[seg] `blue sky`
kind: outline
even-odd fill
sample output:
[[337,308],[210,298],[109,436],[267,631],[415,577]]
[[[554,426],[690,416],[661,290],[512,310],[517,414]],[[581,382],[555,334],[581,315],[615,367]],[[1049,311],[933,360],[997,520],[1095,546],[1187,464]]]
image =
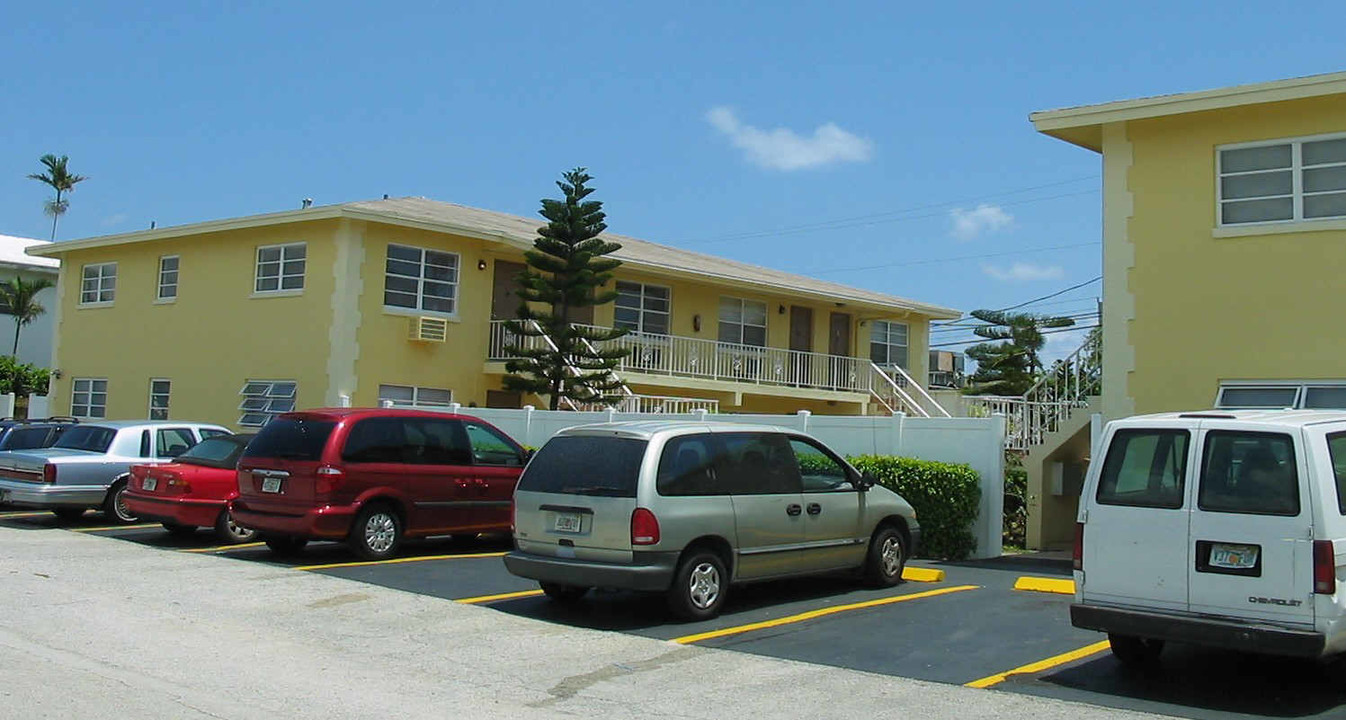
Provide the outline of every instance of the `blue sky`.
[[[767,3],[286,3],[11,3],[0,26],[0,234],[46,238],[51,226],[40,210],[48,191],[26,177],[43,153],[69,154],[72,170],[90,177],[73,195],[60,240],[294,208],[307,196],[322,204],[393,195],[416,195],[531,216],[562,170],[587,165],[616,232],[963,309],[1010,306],[1086,281],[1100,274],[1100,162],[1097,155],[1035,133],[1026,117],[1031,111],[1345,70],[1340,34],[1318,30],[1342,26],[1346,5],[1328,2],[1283,13],[1260,3],[797,3]],[[1091,311],[1100,286],[1095,283],[1028,308],[1070,314]],[[931,342],[947,344],[967,336],[945,330]],[[1058,353],[1077,340],[1060,336],[1053,343]]]

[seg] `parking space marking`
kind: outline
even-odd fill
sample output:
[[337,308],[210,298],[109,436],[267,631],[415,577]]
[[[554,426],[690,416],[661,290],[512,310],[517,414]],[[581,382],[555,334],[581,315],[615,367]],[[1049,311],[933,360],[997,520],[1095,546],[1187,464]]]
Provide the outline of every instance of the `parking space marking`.
[[75,532],[94,532],[152,528],[162,527],[160,523],[148,523],[146,524],[130,524],[98,527],[86,528],[65,528]]
[[301,566],[293,567],[297,570],[309,571],[326,569],[371,566],[451,559],[498,557],[504,556],[507,552],[489,552],[482,553],[454,554],[408,557],[385,560],[348,562]]
[[253,548],[265,545],[265,542],[260,541],[256,542],[242,543],[221,546],[202,548],[192,548],[182,549],[182,552],[195,553],[205,553],[224,552],[241,549]]
[[1021,576],[1016,581],[1013,590],[1042,592],[1071,595],[1075,594],[1075,584],[1073,579],[1052,578]]
[[810,611],[772,620],[748,624],[674,638],[672,642],[680,644],[690,644],[706,640],[807,621],[814,619],[844,612],[886,605],[976,589],[982,587],[975,585],[963,585],[854,603]]
[[464,604],[477,604],[517,598],[538,596],[544,594],[544,590],[539,589],[522,591],[490,595],[457,599],[456,602]]
[[0,514],[0,520],[7,519],[17,519],[44,516],[48,516],[55,517],[50,512],[44,511],[38,511],[36,512],[11,512]]
[[966,687],[981,688],[988,688],[1005,681],[1009,676],[1021,674],[1034,674],[1102,652],[1110,647],[1108,640],[1104,640],[1076,650],[1054,656],[1015,668],[1006,672],[982,678],[965,684]]
[[918,582],[940,582],[944,580],[946,575],[944,570],[925,568],[904,567],[902,575],[902,579],[907,581]]

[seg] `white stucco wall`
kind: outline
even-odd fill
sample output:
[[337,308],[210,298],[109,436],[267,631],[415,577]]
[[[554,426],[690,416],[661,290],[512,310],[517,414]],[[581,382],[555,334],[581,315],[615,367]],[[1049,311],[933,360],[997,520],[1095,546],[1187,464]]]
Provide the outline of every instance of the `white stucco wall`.
[[[53,337],[56,318],[57,293],[54,287],[38,293],[38,302],[47,310],[25,326],[19,334],[18,358],[22,362],[48,368],[52,367]],[[28,256],[23,252],[25,248],[34,245],[44,245],[47,241],[0,235],[0,282],[7,282],[19,274],[27,281],[44,277],[56,284],[60,264],[53,259]],[[0,354],[10,354],[14,346],[15,324],[12,316],[0,314]]]

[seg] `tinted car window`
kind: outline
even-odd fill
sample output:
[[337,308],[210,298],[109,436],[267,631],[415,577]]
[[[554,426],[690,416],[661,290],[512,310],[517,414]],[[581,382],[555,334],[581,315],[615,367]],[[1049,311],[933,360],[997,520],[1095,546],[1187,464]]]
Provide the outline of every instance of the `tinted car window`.
[[322,452],[336,424],[336,422],[283,416],[273,420],[266,425],[249,444],[243,455],[245,458],[266,457],[315,461],[321,458]]
[[726,463],[724,445],[717,440],[714,434],[704,433],[674,437],[664,445],[657,472],[656,489],[659,494],[665,496],[728,495],[728,487],[718,481],[716,467]]
[[1346,432],[1332,434],[1327,436],[1329,452],[1334,472],[1339,511],[1342,515],[1346,515]]
[[57,441],[53,446],[58,448],[84,450],[96,452],[106,452],[116,435],[116,431],[110,428],[86,425],[82,425],[68,429]]
[[230,436],[226,435],[207,439],[193,446],[177,458],[177,462],[185,464],[222,468],[231,468],[235,466],[239,457],[246,446],[250,436]]
[[483,465],[520,467],[524,464],[518,448],[508,439],[498,432],[482,424],[466,421],[462,423],[470,444],[474,464]]
[[470,465],[472,456],[467,435],[459,421],[446,419],[406,418],[406,462],[413,464],[430,465],[450,465],[461,466]]
[[12,429],[5,437],[0,447],[6,450],[13,450],[43,448],[48,446],[52,430],[46,427],[22,427]]
[[1188,443],[1190,438],[1188,431],[1168,430],[1122,430],[1115,433],[1109,445],[1097,491],[1097,501],[1101,504],[1175,509],[1183,506]]
[[786,494],[802,492],[800,476],[795,464],[793,452],[783,436],[773,433],[720,433],[716,435],[724,444],[726,451],[717,464],[717,475],[726,479],[732,494]]
[[1198,500],[1198,508],[1208,511],[1247,514],[1298,515],[1300,511],[1299,487],[1291,437],[1283,434],[1222,431],[1212,431],[1206,435]]
[[644,440],[630,438],[587,436],[558,436],[548,441],[529,463],[517,486],[520,491],[615,497],[635,497],[641,463],[648,443]]
[[830,454],[812,443],[798,438],[788,440],[795,456],[801,478],[803,492],[852,491],[855,487],[849,483],[849,475],[844,465]]
[[361,420],[355,423],[348,435],[342,453],[342,460],[354,463],[397,463],[404,462],[406,445],[407,445],[403,419],[395,417],[376,417]]

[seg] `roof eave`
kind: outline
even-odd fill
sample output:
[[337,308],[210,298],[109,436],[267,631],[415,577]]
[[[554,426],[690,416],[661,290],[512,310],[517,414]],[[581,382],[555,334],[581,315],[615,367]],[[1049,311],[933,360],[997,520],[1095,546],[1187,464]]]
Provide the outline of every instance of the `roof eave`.
[[343,215],[343,210],[339,204],[319,207],[272,213],[161,228],[114,235],[100,236],[79,240],[54,242],[46,245],[29,247],[26,252],[33,256],[56,257],[69,252],[109,246],[174,238],[205,233],[252,228],[285,223],[337,218]]

